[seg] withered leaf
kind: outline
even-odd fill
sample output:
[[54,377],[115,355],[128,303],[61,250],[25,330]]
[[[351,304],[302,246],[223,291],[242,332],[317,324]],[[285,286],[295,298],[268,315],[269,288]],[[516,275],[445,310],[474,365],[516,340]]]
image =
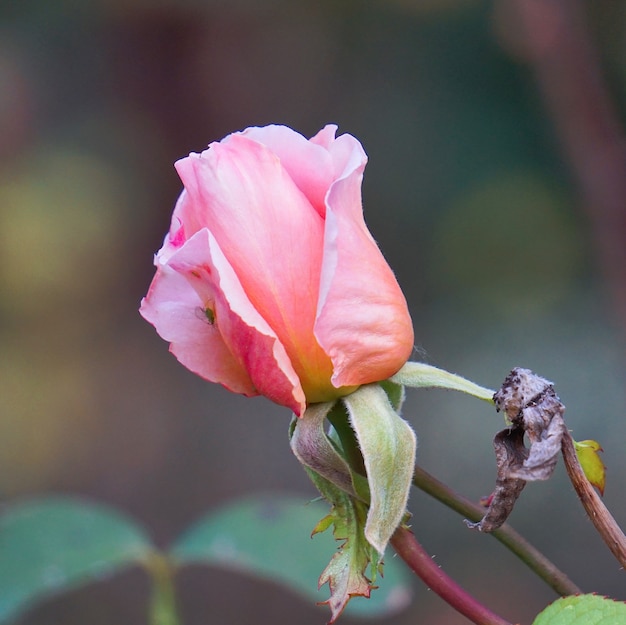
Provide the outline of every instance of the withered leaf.
[[[527,369],[515,368],[508,375],[501,388],[493,395],[497,411],[504,411],[511,425],[497,434],[494,439],[497,469],[496,487],[485,515],[479,523],[466,522],[467,526],[486,532],[494,531],[505,522],[527,481],[547,480],[552,474],[557,461],[565,428],[563,417],[564,407],[555,392],[552,383]],[[526,434],[531,447],[526,448],[523,441]]]
[[489,499],[489,506],[486,514],[480,522],[475,523],[465,520],[466,526],[485,532],[490,532],[501,526],[509,516],[518,497],[526,484],[524,479],[511,477],[512,470],[517,467],[521,467],[524,461],[528,456],[528,451],[524,444],[524,431],[520,428],[506,428],[495,435],[494,442],[494,448],[496,456],[497,470],[497,477],[495,490]]

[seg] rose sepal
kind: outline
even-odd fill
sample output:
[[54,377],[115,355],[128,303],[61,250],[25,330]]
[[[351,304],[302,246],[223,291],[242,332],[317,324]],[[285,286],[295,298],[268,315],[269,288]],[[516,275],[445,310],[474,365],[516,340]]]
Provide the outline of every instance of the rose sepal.
[[[410,425],[393,409],[401,404],[403,393],[394,383],[387,383],[385,388],[379,384],[364,385],[352,393],[334,403],[310,405],[301,418],[293,420],[290,430],[292,451],[303,465],[319,474],[349,495],[369,505],[363,532],[370,544],[382,555],[391,536],[405,513],[415,463],[416,437]],[[326,419],[333,425],[327,433],[325,429]]]
[[495,391],[481,386],[460,376],[427,364],[409,361],[394,375],[388,380],[399,385],[414,388],[440,388],[462,392],[493,404],[493,396]]

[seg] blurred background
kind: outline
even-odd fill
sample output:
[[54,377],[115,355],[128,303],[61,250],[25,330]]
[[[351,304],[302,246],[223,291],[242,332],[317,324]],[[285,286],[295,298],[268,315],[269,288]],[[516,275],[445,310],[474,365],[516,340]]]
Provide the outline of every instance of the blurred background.
[[[622,525],[626,525],[626,215],[626,163],[621,125],[626,116],[626,4],[612,1],[454,0],[91,0],[3,0],[0,7],[0,500],[5,503],[44,493],[69,493],[119,507],[145,525],[158,544],[166,546],[204,512],[233,498],[262,490],[296,492],[306,501],[316,495],[287,445],[288,412],[262,399],[244,399],[199,379],[183,368],[136,310],[153,276],[152,257],[162,243],[180,187],[173,161],[245,126],[284,123],[310,137],[329,121],[359,138],[370,158],[364,181],[365,218],[406,293],[416,330],[416,357],[496,389],[513,366],[525,366],[554,381],[575,439],[597,438],[602,443],[609,476],[604,500]],[[416,491],[410,501],[415,532],[445,570],[494,609],[515,622],[527,622],[556,596],[492,538],[468,531],[458,516]],[[473,399],[437,391],[411,391],[404,412],[419,436],[418,462],[473,500],[491,492],[496,475],[491,440],[503,418]],[[527,486],[510,522],[585,589],[624,598],[624,573],[593,531],[560,465],[551,481]],[[271,585],[214,569],[185,570],[178,578],[184,624],[325,623],[329,614]],[[145,623],[148,582],[135,570],[33,608],[19,625]],[[416,580],[413,605],[384,622],[454,624],[466,622]]]

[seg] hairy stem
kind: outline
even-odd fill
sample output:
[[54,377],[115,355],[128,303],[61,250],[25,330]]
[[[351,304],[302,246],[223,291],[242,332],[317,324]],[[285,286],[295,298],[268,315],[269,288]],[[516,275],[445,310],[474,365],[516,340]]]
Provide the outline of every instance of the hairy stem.
[[420,544],[410,530],[401,525],[395,532],[391,539],[391,544],[397,553],[420,579],[432,590],[451,606],[477,625],[511,625],[510,622],[495,614],[469,594],[447,575],[442,570]]
[[578,459],[571,434],[566,431],[562,440],[562,451],[567,472],[579,498],[589,517],[604,541],[624,569],[626,569],[626,537],[619,526],[602,501],[600,497],[586,477]]
[[[581,593],[581,589],[572,581],[547,558],[509,525],[505,524],[490,534],[504,545],[542,579],[557,593],[562,596]],[[477,522],[485,515],[485,509],[457,493],[420,467],[416,467],[413,479],[413,485],[471,521]]]

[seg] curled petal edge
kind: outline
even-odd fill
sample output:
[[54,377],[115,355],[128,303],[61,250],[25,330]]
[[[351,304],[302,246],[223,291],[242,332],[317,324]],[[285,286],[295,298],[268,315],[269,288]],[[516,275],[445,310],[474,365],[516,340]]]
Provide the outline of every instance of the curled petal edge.
[[[273,331],[253,306],[247,296],[232,267],[222,252],[217,242],[208,229],[202,229],[192,236],[168,261],[168,266],[183,276],[198,295],[199,306],[211,309],[214,315],[214,330],[218,332],[234,358],[248,374],[257,392],[275,402],[289,408],[299,415],[304,413],[306,401],[299,379],[283,346]],[[201,374],[212,381],[217,381],[227,386],[227,382]]]

